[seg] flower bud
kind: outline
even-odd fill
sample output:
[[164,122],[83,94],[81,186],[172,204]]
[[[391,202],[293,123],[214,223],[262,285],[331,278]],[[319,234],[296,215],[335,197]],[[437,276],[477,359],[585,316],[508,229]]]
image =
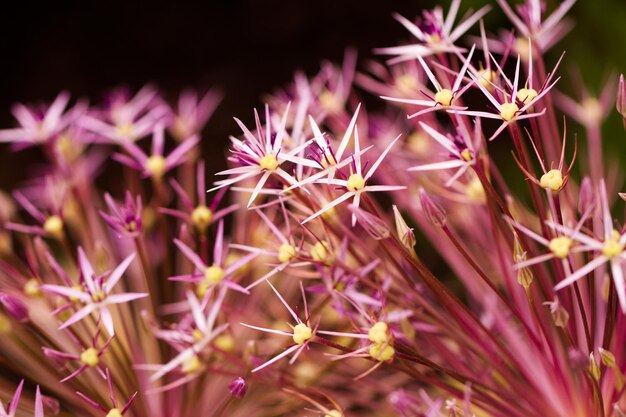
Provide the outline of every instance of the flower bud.
[[236,377],[230,384],[228,388],[229,388],[230,393],[234,396],[238,398],[242,398],[245,394],[247,390],[247,385],[245,381],[242,377]]
[[419,191],[421,206],[423,211],[427,218],[434,226],[439,227],[444,227],[446,223],[446,212],[439,204],[435,203],[428,193],[425,190],[421,189]]
[[622,73],[620,76],[617,94],[616,104],[616,108],[618,112],[622,115],[622,117],[626,119],[626,84],[624,80],[624,76]]
[[17,298],[6,293],[0,293],[0,302],[4,307],[9,315],[13,317],[17,322],[23,322],[28,320],[29,313],[28,309],[21,300]]
[[41,396],[45,416],[55,416],[59,415],[60,411],[60,405],[59,401],[51,397],[44,395]]
[[586,177],[582,180],[579,193],[578,208],[579,213],[582,214],[589,210],[595,203],[595,197],[591,181],[589,177]]
[[597,381],[600,379],[601,373],[600,368],[593,352],[592,351],[589,355],[589,367],[588,369],[592,377]]
[[390,232],[386,224],[380,218],[357,207],[352,206],[348,207],[355,217],[360,226],[375,240],[381,240],[389,238]]
[[416,243],[416,239],[412,228],[409,227],[403,218],[396,205],[393,205],[394,216],[396,228],[396,230],[398,237],[404,246],[411,251],[412,251]]
[[[520,285],[526,289],[529,288],[533,281],[533,275],[529,268],[519,268],[518,273],[517,280]],[[516,263],[524,262],[527,258],[527,253],[523,249],[516,234],[514,237],[514,246],[513,257]]]

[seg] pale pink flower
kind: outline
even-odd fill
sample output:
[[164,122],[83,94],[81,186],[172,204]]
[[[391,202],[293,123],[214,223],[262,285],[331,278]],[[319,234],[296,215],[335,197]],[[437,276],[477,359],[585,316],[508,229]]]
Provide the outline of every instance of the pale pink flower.
[[95,311],[99,311],[99,318],[110,336],[115,335],[113,319],[108,306],[127,302],[148,296],[148,293],[128,293],[112,294],[113,288],[120,280],[135,257],[134,253],[126,258],[111,272],[98,277],[81,247],[78,247],[78,259],[82,281],[84,285],[83,289],[77,289],[62,285],[46,284],[41,286],[42,290],[69,298],[80,300],[84,305],[58,328],[63,329],[85,318]]
[[461,97],[465,91],[471,87],[473,82],[468,83],[464,86],[461,86],[476,46],[473,46],[464,61],[464,65],[455,77],[453,84],[448,88],[439,82],[422,57],[418,55],[417,58],[428,78],[435,88],[435,93],[428,91],[419,91],[428,99],[415,99],[397,98],[384,96],[380,97],[389,101],[415,105],[426,108],[415,113],[408,115],[409,119],[442,109],[455,110],[463,110],[467,107],[458,106],[453,103]]
[[423,57],[444,52],[454,52],[460,49],[454,43],[490,10],[491,6],[485,6],[480,9],[454,27],[461,0],[453,0],[447,15],[444,19],[442,7],[437,7],[430,11],[424,11],[422,20],[416,24],[397,14],[393,15],[411,34],[417,38],[418,43],[407,45],[376,49],[377,53],[397,56],[391,59],[390,63],[399,62],[412,59],[417,56]]

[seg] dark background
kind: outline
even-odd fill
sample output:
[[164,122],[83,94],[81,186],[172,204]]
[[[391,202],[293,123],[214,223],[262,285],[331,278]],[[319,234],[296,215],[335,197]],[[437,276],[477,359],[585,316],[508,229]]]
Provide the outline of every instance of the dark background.
[[[216,85],[224,89],[226,96],[206,131],[207,150],[221,154],[228,134],[238,132],[231,116],[236,115],[246,121],[251,119],[252,108],[259,105],[262,94],[290,81],[294,69],[301,68],[311,75],[317,73],[321,59],[341,61],[346,46],[353,46],[359,51],[360,61],[372,57],[371,48],[395,45],[399,40],[408,38],[408,32],[390,16],[394,10],[413,20],[421,9],[440,3],[446,12],[450,2],[386,0],[382,1],[322,0],[282,1],[260,0],[207,0],[203,2],[118,2],[58,1],[39,4],[24,2],[18,9],[0,11],[0,128],[12,127],[14,123],[9,111],[13,102],[51,101],[62,89],[70,90],[74,97],[85,96],[92,102],[100,102],[103,92],[112,87],[126,84],[136,90],[148,81],[157,84],[168,98],[174,99],[181,88],[190,87],[204,90]],[[622,0],[579,0],[570,15],[577,23],[576,29],[552,53],[554,58],[561,50],[568,50],[565,70],[577,62],[591,85],[596,88],[612,69],[626,71],[626,2]],[[9,152],[7,145],[0,145],[0,189],[13,185],[16,178],[24,178],[23,166],[37,158],[36,151]],[[460,16],[469,8],[476,9],[486,3],[492,4],[492,10],[486,18],[487,30],[509,25],[495,1],[463,0]],[[619,121],[614,115],[615,132],[624,137]],[[557,2],[550,1],[547,9],[552,10]],[[565,79],[560,88],[569,89]]]

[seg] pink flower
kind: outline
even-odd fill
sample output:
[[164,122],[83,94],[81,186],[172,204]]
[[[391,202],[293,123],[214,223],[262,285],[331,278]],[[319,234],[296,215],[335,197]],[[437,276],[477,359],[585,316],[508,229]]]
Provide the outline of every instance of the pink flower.
[[12,111],[20,126],[19,128],[0,130],[0,142],[11,142],[23,147],[50,142],[64,129],[86,110],[85,103],[80,102],[73,108],[65,112],[70,96],[68,92],[62,92],[56,98],[52,104],[38,108],[34,106],[26,106],[22,104],[14,104]]
[[463,21],[454,29],[454,22],[462,0],[453,0],[447,15],[445,19],[441,7],[423,12],[423,18],[416,24],[397,14],[393,15],[411,34],[417,38],[418,43],[394,47],[380,48],[375,51],[381,54],[398,56],[390,60],[390,64],[411,59],[417,56],[422,57],[445,52],[454,52],[460,50],[454,43],[490,10],[491,6],[484,6]]
[[156,181],[160,181],[165,173],[184,162],[189,155],[189,151],[197,145],[200,139],[196,134],[187,138],[183,141],[165,157],[163,154],[164,150],[164,126],[161,123],[154,128],[153,134],[152,145],[150,156],[144,153],[142,149],[132,142],[125,141],[120,144],[129,155],[119,154],[114,154],[113,158],[119,162],[141,172],[144,178],[150,177]]
[[464,65],[455,77],[453,84],[448,89],[448,86],[444,87],[437,79],[428,66],[422,57],[418,55],[417,58],[421,65],[424,71],[435,88],[435,93],[428,91],[421,91],[422,95],[426,96],[427,100],[421,99],[415,99],[397,98],[382,96],[383,99],[396,102],[415,105],[426,108],[415,113],[408,115],[409,119],[423,115],[440,109],[461,110],[467,108],[458,106],[453,103],[461,97],[464,92],[471,87],[473,83],[468,83],[462,87],[461,85],[475,49],[473,45],[470,51],[464,61]]
[[85,318],[95,311],[99,311],[99,318],[110,336],[115,335],[114,325],[109,306],[130,301],[148,296],[148,293],[130,293],[112,294],[113,287],[119,282],[124,273],[135,257],[134,253],[127,257],[111,272],[97,277],[92,266],[81,247],[78,247],[78,259],[82,281],[85,287],[81,290],[60,285],[48,284],[41,285],[42,290],[69,298],[80,300],[84,305],[58,328],[63,329]]

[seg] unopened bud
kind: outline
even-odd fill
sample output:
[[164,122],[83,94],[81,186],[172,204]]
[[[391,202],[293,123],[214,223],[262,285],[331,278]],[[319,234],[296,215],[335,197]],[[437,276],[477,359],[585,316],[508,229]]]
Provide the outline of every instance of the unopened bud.
[[622,117],[626,119],[626,85],[623,73],[620,76],[618,87],[616,103],[616,108],[618,112],[622,115]]
[[44,395],[41,396],[45,416],[55,416],[59,415],[60,411],[60,405],[59,401],[51,397]]
[[398,237],[402,243],[407,249],[412,250],[416,244],[416,240],[415,235],[412,228],[408,226],[398,209],[396,205],[393,205],[394,217],[396,228],[396,230]]
[[581,183],[579,194],[578,205],[578,210],[580,214],[587,212],[595,203],[595,196],[593,190],[592,183],[589,177],[585,177]]
[[592,377],[597,381],[600,379],[601,373],[600,368],[593,352],[592,351],[589,355],[589,369],[588,369]]
[[424,190],[420,188],[419,192],[421,205],[423,211],[427,218],[434,226],[439,227],[444,227],[446,223],[446,213],[444,209],[432,199],[430,195]]
[[[525,267],[518,270],[517,280],[520,285],[526,289],[530,287],[533,281],[533,275],[529,268]],[[514,244],[513,257],[516,263],[520,263],[527,260],[527,253],[523,249],[516,234],[514,237]]]
[[364,210],[350,205],[350,209],[355,217],[360,226],[373,238],[376,240],[381,240],[389,238],[390,232],[386,224],[380,218],[369,213]]
[[29,313],[28,309],[22,301],[17,298],[6,293],[0,293],[0,302],[4,307],[8,314],[16,320],[16,321],[21,322],[28,320]]
[[549,306],[553,321],[555,326],[564,328],[566,326],[569,319],[569,313],[563,307],[559,301],[557,297],[553,300],[555,301],[543,303]]
[[230,383],[229,388],[230,393],[234,396],[238,398],[242,398],[245,394],[247,390],[247,385],[245,381],[242,377],[237,377]]
[[610,368],[614,368],[616,365],[616,360],[614,355],[609,351],[605,349],[601,348],[599,348],[600,359],[601,359],[602,364]]

